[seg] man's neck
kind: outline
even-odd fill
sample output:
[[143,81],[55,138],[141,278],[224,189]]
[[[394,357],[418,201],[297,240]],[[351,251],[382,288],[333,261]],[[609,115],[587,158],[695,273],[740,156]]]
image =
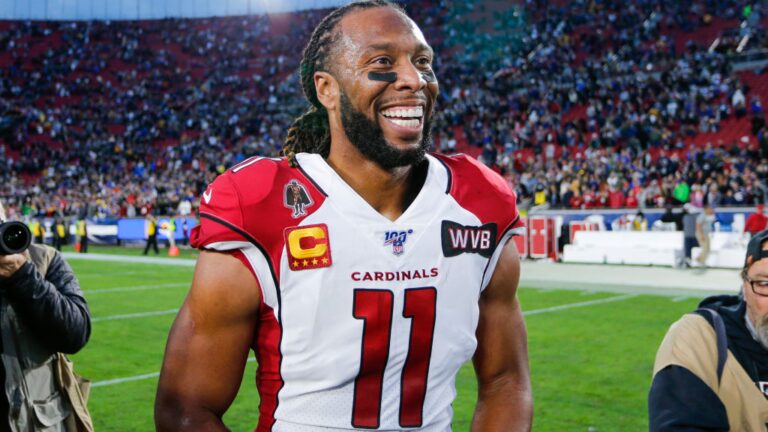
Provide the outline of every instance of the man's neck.
[[348,185],[374,209],[385,217],[393,221],[402,215],[418,194],[424,182],[426,170],[418,169],[422,166],[408,166],[400,167],[389,170],[384,169],[374,162],[365,158],[356,151],[352,151],[348,154],[331,153],[326,161]]

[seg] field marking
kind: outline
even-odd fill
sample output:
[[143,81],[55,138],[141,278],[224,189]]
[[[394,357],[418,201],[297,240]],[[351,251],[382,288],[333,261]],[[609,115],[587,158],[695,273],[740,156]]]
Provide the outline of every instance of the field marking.
[[68,252],[63,252],[63,257],[68,260],[83,260],[109,262],[148,264],[158,264],[172,266],[194,267],[196,264],[196,259],[156,257],[144,256],[134,256],[99,254],[83,254]]
[[[589,306],[592,305],[624,300],[638,296],[638,294],[630,294],[619,296],[596,300],[562,305],[528,311],[523,313],[525,316],[557,311],[573,308]],[[147,379],[159,376],[159,372],[134,376],[95,382],[92,386],[97,387],[113,385],[131,381]],[[253,362],[257,359],[250,357],[247,362]],[[131,314],[135,316],[139,314]]]
[[127,314],[116,315],[101,317],[92,318],[91,321],[94,322],[107,321],[125,319],[138,318],[150,316],[155,316],[171,314],[177,313],[180,309],[169,309],[171,310],[159,311],[147,312]]
[[[99,381],[92,383],[91,387],[93,388],[97,387],[108,386],[134,381],[143,380],[158,377],[160,374],[160,372],[155,372],[146,374],[134,376],[115,379]],[[256,361],[255,357],[251,357],[247,359],[247,363],[255,362]]]
[[607,298],[596,300],[574,303],[532,310],[523,312],[523,316],[527,316],[556,311],[587,306],[625,300],[639,296],[639,294],[627,294],[624,295]]
[[100,381],[92,383],[91,387],[94,388],[103,386],[107,386],[124,383],[126,382],[142,380],[157,377],[161,374],[159,372],[155,372],[151,373],[129,377],[108,380]]
[[692,298],[691,296],[677,296],[679,297],[672,298],[671,301],[674,302],[681,302],[686,300]]
[[[104,278],[116,276],[134,275],[138,274],[145,275],[151,271],[142,271],[144,272],[136,271],[116,272],[102,273],[104,272],[96,273],[91,273],[88,271],[82,271],[82,270],[78,272],[78,278]],[[162,273],[164,269],[157,269],[150,272],[157,273]]]
[[154,285],[133,286],[127,287],[122,287],[99,289],[88,289],[84,290],[84,294],[100,293],[123,292],[130,291],[147,290],[168,288],[177,287],[188,286],[192,284],[189,282],[185,282],[183,283],[173,283]]

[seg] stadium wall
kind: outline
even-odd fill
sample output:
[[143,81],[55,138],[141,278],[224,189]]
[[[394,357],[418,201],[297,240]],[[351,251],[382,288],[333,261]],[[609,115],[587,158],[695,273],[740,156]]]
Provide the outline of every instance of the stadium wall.
[[348,3],[344,0],[115,0],[107,2],[102,0],[1,0],[0,5],[0,20],[44,20],[49,21],[66,20],[142,20],[172,18],[198,18],[218,16],[232,16],[287,12],[301,10],[327,8]]

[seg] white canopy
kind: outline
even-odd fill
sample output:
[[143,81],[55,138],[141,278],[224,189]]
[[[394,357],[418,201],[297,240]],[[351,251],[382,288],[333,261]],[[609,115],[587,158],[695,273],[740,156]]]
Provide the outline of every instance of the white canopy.
[[158,19],[176,17],[194,18],[218,16],[249,15],[295,11],[300,10],[326,8],[348,3],[350,0],[108,0],[0,0],[0,19],[5,20],[133,20]]

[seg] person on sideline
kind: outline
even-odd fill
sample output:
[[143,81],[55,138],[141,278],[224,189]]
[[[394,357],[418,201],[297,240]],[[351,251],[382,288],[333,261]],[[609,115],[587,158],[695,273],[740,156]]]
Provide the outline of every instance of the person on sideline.
[[[0,431],[93,431],[85,404],[77,389],[60,388],[57,382],[58,353],[74,354],[85,346],[91,333],[91,325],[89,309],[74,273],[58,251],[51,247],[32,243],[24,253],[0,256],[0,363],[0,380],[4,389],[0,398]],[[5,210],[0,202],[0,220],[5,220]],[[74,430],[70,424],[78,424]]]
[[720,295],[704,299],[695,313],[685,315],[671,326],[657,353],[648,403],[650,432],[700,431],[765,431],[768,420],[768,313],[768,231],[763,231],[750,239],[741,276],[741,287],[739,295]]

